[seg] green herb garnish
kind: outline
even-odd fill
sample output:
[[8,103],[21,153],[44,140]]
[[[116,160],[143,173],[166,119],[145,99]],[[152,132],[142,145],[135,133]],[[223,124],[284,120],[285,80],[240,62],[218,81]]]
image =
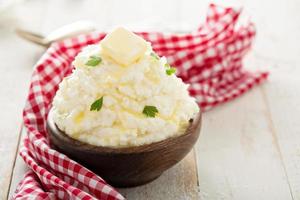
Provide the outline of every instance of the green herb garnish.
[[100,111],[101,107],[102,109],[103,101],[103,95],[102,97],[93,102],[90,107],[90,111],[95,111],[93,110]]
[[90,56],[88,61],[86,63],[87,66],[92,66],[92,67],[96,66],[100,63],[101,63],[102,60],[101,57],[97,56]]
[[170,69],[166,69],[166,74],[170,76],[171,75],[175,73],[176,73],[176,69],[172,67],[168,68]]
[[150,55],[157,60],[161,59],[160,58],[156,53],[152,52],[151,51]]
[[153,117],[151,118],[155,117],[156,113],[158,113],[158,111],[156,107],[154,106],[145,106],[143,110],[143,114],[147,116],[148,117]]

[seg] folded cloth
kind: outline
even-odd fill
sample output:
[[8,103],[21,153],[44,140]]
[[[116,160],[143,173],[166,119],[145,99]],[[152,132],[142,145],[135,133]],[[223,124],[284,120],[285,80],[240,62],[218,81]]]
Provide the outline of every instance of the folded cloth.
[[[59,83],[72,71],[72,61],[79,51],[87,45],[97,43],[104,37],[106,33],[94,32],[69,39],[59,42],[53,43],[38,62],[34,70],[28,97],[23,113],[24,123],[27,133],[23,146],[20,150],[20,154],[30,169],[16,189],[13,199],[110,199],[123,199],[125,198],[100,177],[66,156],[50,148],[45,127],[47,114]],[[225,8],[210,4],[206,23],[193,33],[177,35],[154,32],[141,32],[137,33],[152,43],[154,50],[161,56],[166,56],[170,64],[177,68],[178,75],[186,82],[190,84],[190,92],[197,100],[201,109],[205,111],[219,104],[237,97],[256,85],[265,80],[268,74],[264,72],[251,73],[242,69],[242,59],[249,49],[256,32],[252,23],[236,28],[235,24],[241,11],[230,8]]]

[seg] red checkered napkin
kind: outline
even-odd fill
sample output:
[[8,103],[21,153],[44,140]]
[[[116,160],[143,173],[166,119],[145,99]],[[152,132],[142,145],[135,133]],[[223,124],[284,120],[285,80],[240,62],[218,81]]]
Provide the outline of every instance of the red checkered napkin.
[[[19,185],[13,197],[15,199],[99,199],[108,200],[123,199],[125,198],[109,185],[100,177],[64,155],[51,148],[48,142],[45,126],[47,113],[59,84],[65,76],[71,73],[72,69],[71,63],[75,56],[84,46],[97,43],[104,37],[105,33],[97,32],[83,35],[52,44],[37,64],[32,77],[30,89],[23,115],[24,119],[24,125],[27,131],[27,136],[21,149],[20,154],[30,169]],[[200,106],[203,111],[239,96],[267,78],[267,73],[261,72],[252,73],[242,69],[242,59],[249,49],[256,33],[252,23],[236,29],[235,25],[240,12],[231,8],[226,8],[210,5],[206,23],[193,33],[181,35],[170,35],[154,32],[149,33],[143,32],[137,33],[152,43],[154,50],[160,55],[166,56],[170,64],[177,67],[179,76],[186,82],[190,84],[190,94],[195,96]]]

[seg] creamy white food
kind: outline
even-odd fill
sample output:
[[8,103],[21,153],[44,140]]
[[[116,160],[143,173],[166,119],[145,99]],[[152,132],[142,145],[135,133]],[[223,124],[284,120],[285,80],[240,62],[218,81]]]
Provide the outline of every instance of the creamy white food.
[[73,63],[75,67],[71,75],[67,77],[60,83],[59,88],[53,101],[54,120],[58,127],[68,135],[73,138],[86,143],[97,146],[118,147],[137,146],[152,143],[183,134],[191,119],[200,111],[194,99],[189,95],[186,84],[174,74],[164,57],[160,58],[155,55],[149,43],[125,29],[119,28],[112,32],[99,44],[87,46],[82,52],[78,54]]

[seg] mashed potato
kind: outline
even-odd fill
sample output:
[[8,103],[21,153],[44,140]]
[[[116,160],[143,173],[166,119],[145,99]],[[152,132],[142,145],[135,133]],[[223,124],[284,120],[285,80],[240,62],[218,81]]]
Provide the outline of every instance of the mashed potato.
[[[78,54],[73,63],[75,67],[72,74],[64,79],[60,84],[59,88],[53,101],[53,106],[54,120],[58,127],[72,138],[97,146],[119,147],[143,145],[163,140],[170,137],[183,134],[188,124],[189,119],[193,118],[199,111],[198,105],[196,104],[195,99],[190,96],[187,89],[188,85],[184,84],[181,79],[176,76],[164,57],[160,58],[152,51],[150,44],[143,40],[139,41],[147,45],[145,50],[142,47],[140,52],[134,52],[134,60],[127,59],[125,64],[117,62],[120,56],[127,56],[120,53],[115,58],[113,51],[107,53],[104,46],[111,43],[111,41],[118,37],[118,33],[105,40],[99,44],[87,46],[82,52]],[[126,39],[126,29],[122,40]],[[135,48],[130,46],[130,42],[127,42],[128,48]]]

